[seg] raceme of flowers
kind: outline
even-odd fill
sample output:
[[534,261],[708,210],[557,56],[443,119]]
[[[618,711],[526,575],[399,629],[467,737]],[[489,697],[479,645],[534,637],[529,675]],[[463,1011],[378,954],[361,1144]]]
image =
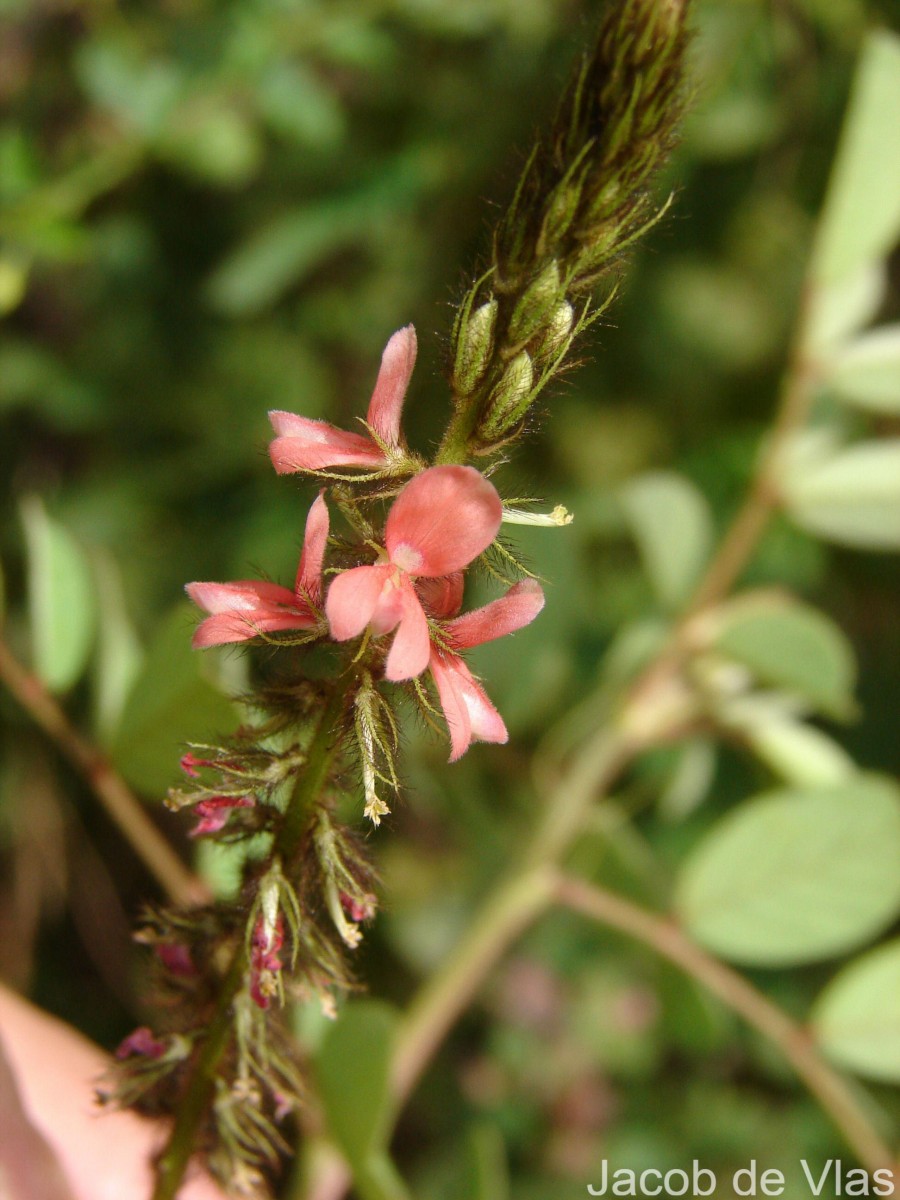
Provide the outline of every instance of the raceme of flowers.
[[[336,572],[323,598],[323,572],[329,529],[329,512],[321,492],[310,509],[294,589],[263,581],[187,584],[189,597],[209,615],[198,626],[192,643],[199,648],[294,630],[344,643],[364,635],[377,639],[392,635],[384,663],[385,679],[399,684],[430,672],[450,734],[452,762],[460,757],[473,741],[506,742],[508,734],[502,719],[463,659],[460,652],[522,628],[537,616],[545,601],[540,586],[531,579],[514,585],[503,597],[475,611],[460,616],[464,571],[495,541],[502,520],[503,504],[493,484],[473,467],[449,465],[422,469],[399,491],[388,512],[375,561]],[[281,412],[270,414],[277,436],[269,448],[272,461],[279,473],[355,467],[390,473],[398,461],[412,462],[400,432],[401,411],[416,356],[415,330],[409,325],[392,336],[386,347],[367,415],[367,435],[348,433],[323,422]],[[206,812],[197,833],[217,828],[228,813]]]

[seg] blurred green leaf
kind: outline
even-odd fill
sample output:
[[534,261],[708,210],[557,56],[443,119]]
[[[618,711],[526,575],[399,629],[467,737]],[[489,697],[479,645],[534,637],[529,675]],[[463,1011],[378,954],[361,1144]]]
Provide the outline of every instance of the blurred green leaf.
[[877,314],[886,290],[886,273],[882,263],[865,265],[851,277],[833,284],[816,287],[811,292],[809,313],[804,329],[805,347],[809,353],[814,354],[841,344],[852,335],[869,324]]
[[713,540],[713,521],[705,498],[689,480],[672,472],[659,471],[640,475],[619,492],[624,513],[640,550],[644,564],[659,599],[667,608],[676,609],[688,599],[709,557]]
[[172,63],[160,60],[144,61],[138,47],[117,38],[94,37],[81,41],[78,47],[76,65],[81,85],[94,101],[134,127],[147,137],[157,133],[173,109],[184,87],[182,77]]
[[872,951],[849,964],[832,980],[817,999],[811,1015],[811,1028],[820,1046],[839,1065],[872,1079],[895,1083],[900,1082],[900,938]]
[[865,42],[858,68],[818,232],[812,266],[813,279],[818,283],[831,283],[845,279],[890,252],[900,231],[900,120],[900,38],[884,30],[871,33]]
[[161,795],[177,780],[181,756],[188,742],[212,741],[234,725],[234,708],[231,702],[203,676],[203,655],[191,649],[190,634],[196,619],[195,609],[186,604],[180,604],[172,610],[148,648],[143,667],[130,692],[112,741],[112,758],[129,783],[144,794]]
[[128,613],[119,569],[112,557],[105,553],[96,553],[93,557],[99,607],[99,622],[94,677],[95,724],[101,740],[107,741],[118,723],[128,694],[140,669],[143,656],[141,645]]
[[895,786],[886,780],[859,776],[836,787],[777,791],[752,798],[719,822],[682,865],[675,905],[690,934],[714,953],[742,964],[774,967],[814,962],[848,952],[880,933],[900,914],[900,797]]
[[831,738],[820,730],[782,714],[771,719],[749,722],[743,731],[747,741],[759,758],[788,783],[798,786],[829,786],[843,783],[857,772],[856,765],[847,753]]
[[900,438],[866,441],[786,468],[779,483],[788,512],[795,522],[809,532],[843,545],[871,550],[890,551],[900,549]]
[[823,382],[842,399],[864,410],[895,416],[900,415],[900,323],[871,331],[848,344],[824,367]]
[[34,668],[39,677],[52,692],[64,692],[77,681],[87,664],[93,640],[96,621],[96,593],[89,566],[84,553],[65,528],[47,514],[41,501],[35,496],[23,501],[22,512],[28,555],[28,593]]
[[784,689],[803,698],[819,710],[837,717],[847,717],[854,711],[853,694],[856,672],[853,650],[842,630],[821,612],[809,606],[780,597],[750,596],[723,607],[719,614],[719,625],[711,644],[716,651],[748,668],[759,683]]
[[390,1126],[390,1105],[389,1078],[390,1058],[398,1020],[393,1009],[385,1003],[370,999],[347,1003],[323,1040],[316,1061],[316,1072],[320,1096],[330,1130],[356,1172],[384,1150]]

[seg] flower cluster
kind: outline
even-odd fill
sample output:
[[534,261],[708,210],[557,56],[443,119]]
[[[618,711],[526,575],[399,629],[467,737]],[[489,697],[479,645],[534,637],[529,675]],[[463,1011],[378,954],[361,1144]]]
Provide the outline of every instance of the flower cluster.
[[[532,621],[544,604],[540,585],[530,580],[514,585],[504,597],[477,611],[460,616],[464,571],[495,541],[503,516],[503,504],[492,482],[471,466],[440,465],[418,470],[401,433],[402,408],[416,357],[416,331],[409,325],[392,336],[386,347],[362,434],[346,432],[324,422],[280,411],[269,414],[277,436],[269,446],[276,471],[324,474],[362,468],[366,473],[357,482],[377,475],[392,478],[412,470],[417,472],[398,492],[387,514],[380,545],[369,542],[360,552],[369,560],[336,572],[326,591],[323,578],[330,517],[321,492],[310,510],[294,590],[267,582],[191,583],[187,594],[210,615],[197,627],[193,645],[204,648],[298,629],[310,637],[346,642],[365,634],[368,641],[390,637],[382,670],[388,682],[403,683],[430,671],[450,735],[452,761],[460,757],[473,741],[506,742],[508,733],[500,716],[462,658],[462,651],[517,630]],[[240,801],[233,798],[220,804],[208,799],[196,833],[215,828]]]

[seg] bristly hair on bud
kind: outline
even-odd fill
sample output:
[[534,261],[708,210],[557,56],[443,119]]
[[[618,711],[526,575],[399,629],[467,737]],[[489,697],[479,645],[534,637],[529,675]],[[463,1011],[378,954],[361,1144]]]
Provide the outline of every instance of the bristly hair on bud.
[[[435,461],[464,461],[473,454],[490,454],[517,436],[543,387],[562,370],[576,336],[601,314],[616,295],[615,269],[625,253],[662,216],[669,204],[654,199],[649,186],[671,152],[688,101],[684,75],[689,0],[624,0],[609,5],[592,52],[579,63],[549,131],[529,155],[510,204],[495,230],[491,265],[464,297],[453,329],[450,377],[456,409]],[[528,388],[520,387],[526,360],[533,380]]]

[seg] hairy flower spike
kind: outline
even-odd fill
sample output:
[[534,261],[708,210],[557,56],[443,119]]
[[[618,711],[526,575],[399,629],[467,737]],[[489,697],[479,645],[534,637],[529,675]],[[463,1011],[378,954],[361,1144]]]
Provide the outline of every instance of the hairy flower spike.
[[[474,377],[458,370],[470,322],[458,321],[453,336],[455,413],[437,456],[437,462],[465,461],[470,454],[490,453],[515,434],[543,386],[560,371],[574,336],[611,301],[616,286],[610,276],[630,246],[659,219],[666,206],[655,201],[648,188],[671,151],[685,109],[684,64],[687,41],[687,1],[623,0],[608,6],[593,52],[581,62],[564,96],[553,126],[529,156],[508,209],[496,230],[491,265],[466,298],[465,307],[474,311],[496,303],[490,359]],[[506,401],[508,364],[518,351],[528,351],[540,384],[523,392],[518,406]],[[606,279],[606,286],[591,312],[590,293]],[[574,308],[583,310],[576,322]]]

